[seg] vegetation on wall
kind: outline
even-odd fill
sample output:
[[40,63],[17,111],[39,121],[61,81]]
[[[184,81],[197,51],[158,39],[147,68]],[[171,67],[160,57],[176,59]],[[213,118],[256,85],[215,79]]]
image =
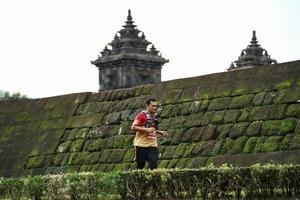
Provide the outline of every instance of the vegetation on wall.
[[257,164],[250,167],[235,167],[228,165],[224,165],[220,167],[209,166],[205,168],[195,169],[171,169],[155,170],[151,171],[147,170],[138,170],[122,172],[121,171],[105,173],[76,173],[56,175],[34,176],[15,178],[0,178],[0,198],[18,200],[18,199],[51,200],[69,199],[73,200],[86,199],[155,199],[251,199],[255,198],[264,199],[272,199],[276,198],[285,199],[300,197],[300,165],[281,165],[269,164],[263,165]]

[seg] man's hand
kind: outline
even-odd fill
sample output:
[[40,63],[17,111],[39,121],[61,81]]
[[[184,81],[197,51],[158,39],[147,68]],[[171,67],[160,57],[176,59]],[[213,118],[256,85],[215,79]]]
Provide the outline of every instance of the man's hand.
[[156,131],[161,134],[163,137],[168,136],[168,133],[166,131],[162,131],[158,130]]
[[152,133],[156,130],[155,129],[154,127],[149,127],[151,128],[145,128],[145,131],[148,133]]

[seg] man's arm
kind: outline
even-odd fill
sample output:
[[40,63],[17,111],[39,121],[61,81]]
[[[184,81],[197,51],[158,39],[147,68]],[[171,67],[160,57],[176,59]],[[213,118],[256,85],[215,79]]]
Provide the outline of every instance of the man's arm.
[[155,131],[163,136],[163,137],[168,136],[168,133],[165,131],[157,130]]
[[146,134],[151,133],[156,130],[155,129],[154,127],[147,128],[142,125],[138,120],[135,120],[132,125],[131,128],[132,131],[138,131],[144,133],[148,133]]

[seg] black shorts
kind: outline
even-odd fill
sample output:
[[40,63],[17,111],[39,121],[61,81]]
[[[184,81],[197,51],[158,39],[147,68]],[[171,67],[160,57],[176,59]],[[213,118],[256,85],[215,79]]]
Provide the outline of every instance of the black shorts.
[[146,161],[148,161],[150,170],[151,169],[153,169],[157,168],[157,162],[159,158],[159,152],[158,147],[142,147],[136,146],[136,156],[137,168],[139,169],[143,169],[145,166]]

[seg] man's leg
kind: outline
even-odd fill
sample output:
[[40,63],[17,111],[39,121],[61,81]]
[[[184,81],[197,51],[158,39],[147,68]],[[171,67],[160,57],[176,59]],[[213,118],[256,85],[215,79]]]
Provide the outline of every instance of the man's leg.
[[137,169],[143,169],[145,166],[146,161],[147,157],[147,151],[146,151],[147,149],[142,147],[138,147],[138,145],[135,150],[136,150],[136,157]]
[[157,168],[157,163],[159,156],[159,151],[157,147],[149,147],[148,156],[147,156],[149,164],[149,168],[152,170]]

